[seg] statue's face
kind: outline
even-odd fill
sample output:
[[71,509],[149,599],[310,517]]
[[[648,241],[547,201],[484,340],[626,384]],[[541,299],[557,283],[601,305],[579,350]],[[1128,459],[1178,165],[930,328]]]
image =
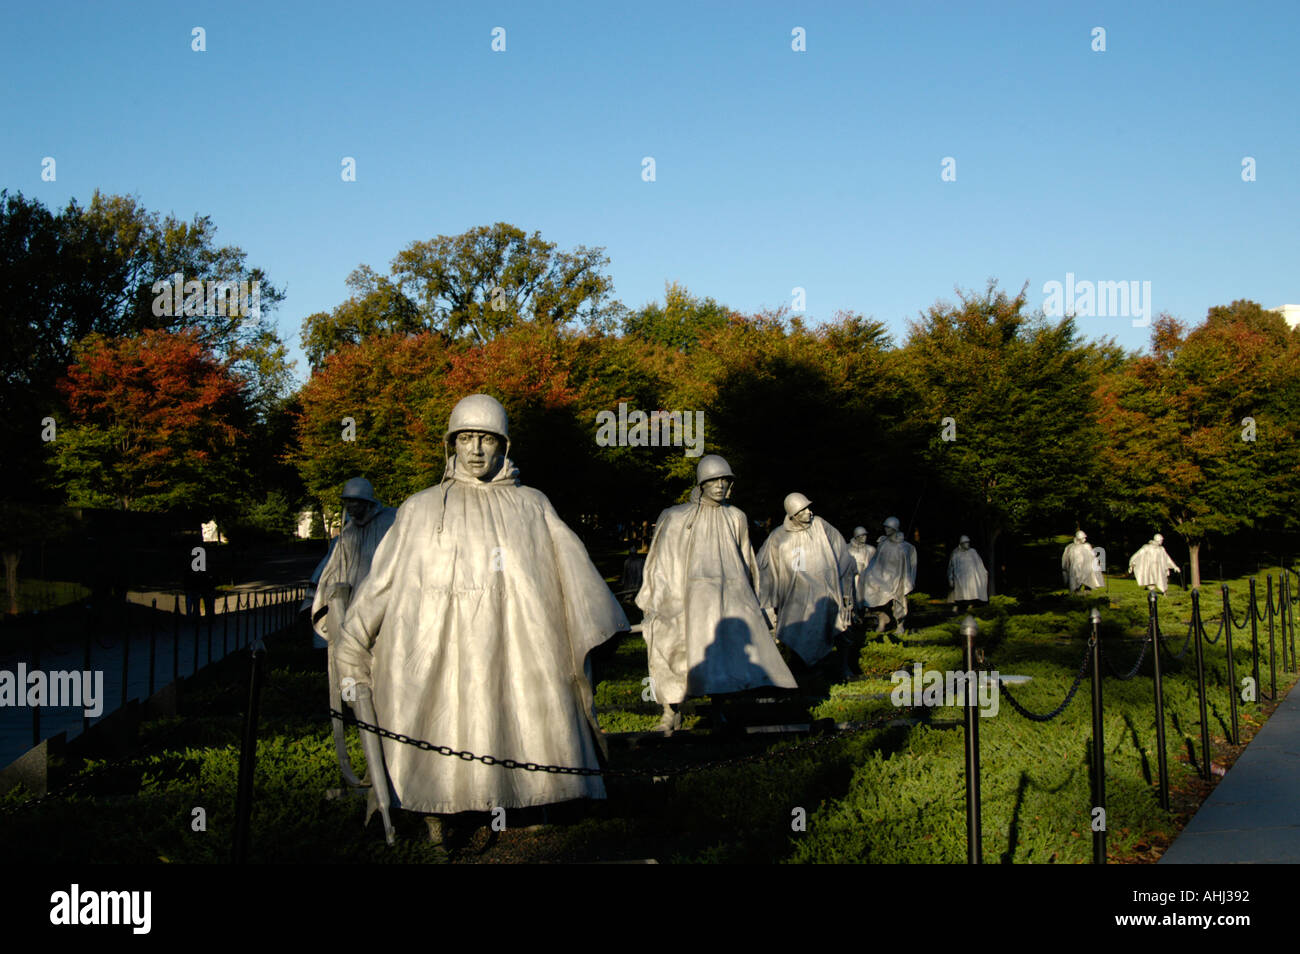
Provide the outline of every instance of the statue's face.
[[792,517],[792,521],[797,524],[805,526],[810,525],[813,519],[813,513],[809,506],[800,511]]
[[354,498],[344,498],[343,502],[343,506],[349,517],[353,521],[357,521],[364,522],[371,509],[372,505],[371,501]]
[[960,549],[965,550],[970,550],[970,540],[962,540],[959,544]]
[[1157,533],[1153,538],[1156,545],[1158,546],[1163,544],[1163,536]]
[[458,468],[478,479],[488,479],[495,474],[500,465],[502,457],[502,442],[497,435],[480,431],[460,431],[455,438],[455,451]]
[[701,486],[702,498],[715,504],[720,504],[725,501],[732,483],[731,477],[719,477],[705,481]]
[[868,540],[868,536],[865,531],[858,534],[853,537],[853,543],[860,545],[865,545]]

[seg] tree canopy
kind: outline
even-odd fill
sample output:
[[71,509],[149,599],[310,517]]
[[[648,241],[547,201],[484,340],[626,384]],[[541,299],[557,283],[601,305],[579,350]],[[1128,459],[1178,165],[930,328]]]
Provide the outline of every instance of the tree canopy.
[[[271,323],[269,314],[284,297],[259,268],[250,267],[239,247],[217,245],[211,218],[197,215],[190,222],[148,211],[135,198],[95,193],[85,208],[72,199],[62,211],[52,212],[38,201],[0,190],[0,324],[7,330],[0,338],[0,404],[7,410],[0,418],[0,438],[19,478],[8,482],[0,493],[13,499],[33,499],[46,495],[45,453],[40,438],[40,422],[60,405],[56,384],[73,360],[78,343],[92,334],[116,339],[153,330],[195,332],[196,340],[248,379],[254,413],[265,413],[286,396],[291,384],[286,352]],[[159,315],[155,285],[180,275],[183,282],[239,285],[258,289],[259,315],[230,314],[230,309],[176,308]]]
[[1296,411],[1300,397],[1300,332],[1289,328],[1281,316],[1249,301],[1209,309],[1205,323],[1193,329],[1164,314],[1153,324],[1151,354],[1138,356],[1101,377],[1097,386],[1105,435],[1099,446],[1110,512],[1119,519],[1172,529],[1185,539],[1192,557],[1193,585],[1199,585],[1199,546],[1208,538],[1262,525],[1295,526],[1294,499],[1300,475],[1300,424]]
[[112,339],[94,335],[84,341],[60,386],[71,418],[50,444],[60,484],[72,505],[121,509],[209,511],[217,501],[230,500],[238,493],[240,448],[245,412],[241,382],[200,343],[197,331],[168,332],[147,330],[136,336]]
[[561,252],[556,244],[500,221],[492,226],[478,226],[456,236],[440,235],[430,240],[413,242],[395,255],[387,277],[362,264],[349,275],[348,284],[355,294],[331,312],[313,314],[304,321],[303,346],[313,367],[321,367],[326,357],[345,344],[355,344],[368,335],[434,332],[453,340],[466,339],[482,344],[522,321],[561,328],[579,322],[591,327],[607,327],[624,309],[610,297],[614,285],[604,271],[609,261],[602,249],[581,247]]

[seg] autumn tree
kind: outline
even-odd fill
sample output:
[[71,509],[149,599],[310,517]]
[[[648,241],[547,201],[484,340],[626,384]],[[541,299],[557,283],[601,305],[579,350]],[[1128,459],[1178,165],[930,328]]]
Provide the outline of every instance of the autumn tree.
[[58,388],[66,400],[67,416],[49,445],[60,484],[73,505],[136,510],[182,509],[200,513],[231,499],[238,491],[239,471],[238,446],[248,414],[242,382],[201,344],[195,330],[175,333],[148,330],[135,337],[112,339],[95,335],[82,343]]
[[[55,213],[39,202],[0,190],[0,327],[0,403],[7,412],[0,416],[0,438],[17,479],[6,482],[0,496],[29,499],[41,496],[46,456],[40,436],[42,418],[53,415],[61,401],[55,385],[74,358],[77,343],[92,334],[114,339],[148,330],[193,330],[205,347],[246,377],[254,410],[259,413],[283,399],[290,386],[288,356],[276,333],[269,313],[284,297],[237,247],[217,245],[212,219],[196,215],[190,222],[148,211],[133,198],[95,193],[85,208],[74,200]],[[208,309],[172,309],[173,314],[158,314],[156,285],[179,273],[185,281],[258,283],[261,316],[208,313]]]
[[1300,335],[1275,313],[1247,300],[1209,309],[1205,322],[1192,330],[1165,314],[1153,324],[1150,352],[1101,377],[1097,391],[1106,438],[1102,452],[1107,500],[1115,516],[1156,529],[1167,527],[1178,533],[1188,546],[1193,587],[1201,584],[1199,553],[1204,541],[1244,529],[1295,524],[1293,502],[1300,487],[1300,426],[1295,410],[1300,400]]
[[452,360],[443,336],[427,333],[416,335],[374,335],[329,357],[300,391],[295,445],[290,457],[298,469],[307,493],[327,511],[337,510],[339,489],[349,477],[366,476],[382,500],[395,503],[442,477],[441,435],[433,418],[446,401],[444,379]]

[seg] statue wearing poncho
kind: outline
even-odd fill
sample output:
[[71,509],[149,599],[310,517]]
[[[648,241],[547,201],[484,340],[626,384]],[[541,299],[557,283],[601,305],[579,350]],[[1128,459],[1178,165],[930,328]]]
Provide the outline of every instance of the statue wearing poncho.
[[988,602],[988,575],[987,570],[978,552],[970,547],[969,536],[961,535],[958,546],[952,551],[948,567],[948,581],[950,589],[947,601],[955,604],[973,601]]
[[826,522],[812,513],[809,499],[795,492],[787,496],[785,504],[786,515],[781,526],[774,529],[759,549],[758,562],[763,583],[763,604],[778,609],[776,636],[810,666],[825,658],[834,647],[835,636],[848,629],[853,601],[853,585],[857,567],[841,534]]
[[[505,410],[492,398],[477,394],[460,401],[453,412],[446,439],[456,447],[442,482],[405,500],[346,616],[339,656],[340,675],[372,686],[378,721],[387,729],[483,755],[567,766],[598,767],[592,733],[596,723],[585,662],[589,651],[627,626],[627,619],[576,535],[564,524],[542,492],[522,486],[510,458]],[[515,770],[447,757],[384,739],[383,752],[397,806],[418,812],[445,813],[547,804],[581,797],[604,798],[601,778]]]
[[870,544],[867,530],[863,527],[859,526],[854,528],[853,535],[848,545],[849,551],[855,562],[856,568],[854,582],[855,604],[860,609],[866,608],[859,597],[859,582],[877,552],[876,546]]
[[697,484],[688,503],[667,508],[659,515],[636,602],[645,614],[643,633],[647,646],[648,666],[657,701],[666,707],[663,728],[671,730],[678,722],[669,708],[691,696],[725,694],[763,686],[797,687],[770,634],[758,600],[759,573],[744,513],[726,502],[733,475],[723,458],[709,454],[697,464]]
[[353,478],[345,484],[342,497],[347,518],[339,536],[332,542],[326,557],[318,567],[312,581],[314,589],[311,601],[311,618],[316,644],[321,647],[330,637],[331,623],[325,610],[329,603],[334,583],[348,584],[350,593],[355,593],[369,571],[379,544],[395,521],[397,512],[395,508],[385,506],[375,497],[372,485],[363,478]]
[[1074,540],[1063,552],[1062,563],[1063,579],[1068,589],[1073,592],[1083,587],[1100,588],[1106,584],[1097,564],[1097,557],[1092,548],[1088,546],[1086,534],[1081,530],[1076,532]]
[[[903,634],[908,608],[907,595],[914,589],[917,569],[916,549],[904,539],[899,518],[891,517],[885,521],[886,535],[879,540],[879,545],[872,561],[866,570],[858,577],[857,598],[862,605],[871,608],[888,607],[896,622],[896,633]],[[878,632],[883,632],[889,617],[883,610],[878,615]]]
[[1134,573],[1137,583],[1141,586],[1158,589],[1162,594],[1167,591],[1169,569],[1181,573],[1181,569],[1169,556],[1163,547],[1163,536],[1157,533],[1153,539],[1144,545],[1129,561],[1129,571]]

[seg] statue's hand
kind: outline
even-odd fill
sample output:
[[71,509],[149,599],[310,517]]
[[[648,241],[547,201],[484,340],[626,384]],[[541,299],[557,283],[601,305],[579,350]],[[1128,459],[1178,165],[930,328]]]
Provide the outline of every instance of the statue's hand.
[[336,658],[337,673],[343,692],[343,700],[349,702],[355,701],[355,694],[349,696],[348,690],[349,686],[354,690],[359,686],[373,687],[372,678],[373,657],[371,653],[350,652],[340,648]]

